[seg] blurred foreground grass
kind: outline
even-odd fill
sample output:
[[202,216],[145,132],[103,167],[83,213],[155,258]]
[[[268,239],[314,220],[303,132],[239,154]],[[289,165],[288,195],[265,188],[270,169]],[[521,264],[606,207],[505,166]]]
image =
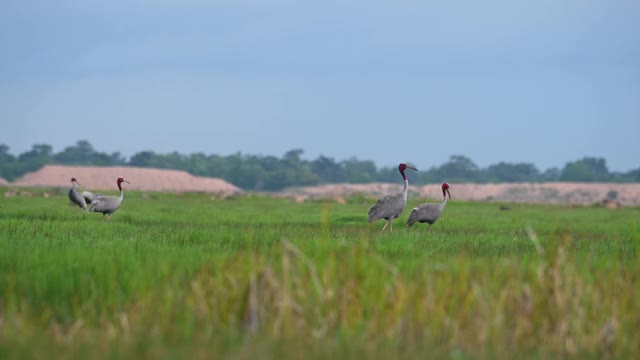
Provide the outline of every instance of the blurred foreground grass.
[[356,200],[344,205],[320,201],[299,204],[288,200],[250,196],[217,200],[201,194],[178,195],[127,193],[122,207],[108,224],[98,215],[71,207],[63,193],[45,197],[4,197],[0,198],[0,358],[48,358],[55,356],[82,358],[162,358],[166,357],[301,358],[349,357],[366,358],[491,358],[592,357],[637,358],[640,354],[640,254],[640,209],[578,208],[536,205],[510,205],[510,211],[501,211],[498,204],[450,202],[431,233],[419,225],[408,231],[404,226],[409,210],[396,220],[393,234],[379,232],[384,223],[366,224],[368,203]]

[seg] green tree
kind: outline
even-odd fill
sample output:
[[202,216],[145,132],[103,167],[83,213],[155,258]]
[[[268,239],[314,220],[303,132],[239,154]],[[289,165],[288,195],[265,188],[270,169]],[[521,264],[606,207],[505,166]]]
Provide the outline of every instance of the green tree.
[[[282,157],[235,154],[225,156],[197,153],[186,155],[175,152],[160,155],[150,151],[138,152],[127,161],[119,152],[110,154],[96,151],[88,141],[80,140],[74,145],[54,154],[49,144],[33,144],[32,149],[17,156],[10,154],[8,145],[0,145],[0,176],[11,181],[27,172],[36,170],[43,165],[53,163],[89,165],[126,165],[184,170],[195,175],[219,177],[248,190],[278,191],[286,187],[340,182],[363,183],[377,181],[398,182],[397,166],[377,168],[373,161],[354,158],[338,162],[331,158],[320,156],[312,161],[303,159],[304,150],[298,148],[287,151]],[[437,183],[444,181],[455,182],[476,182],[499,181],[503,182],[536,181],[605,181],[628,182],[640,181],[640,168],[625,173],[609,172],[604,159],[588,157],[566,164],[562,169],[552,168],[540,173],[534,165],[526,163],[498,163],[485,168],[478,167],[469,157],[454,154],[444,164],[416,173],[408,172],[407,176],[415,178],[414,184]]]
[[53,163],[53,155],[52,146],[45,144],[34,144],[31,150],[25,152],[19,155],[17,159],[16,173],[20,176],[28,172],[34,171],[40,168],[44,165]]
[[610,180],[611,176],[607,168],[605,159],[601,158],[585,157],[583,159],[567,163],[562,170],[560,177],[561,181],[595,182],[601,181],[605,182]]
[[355,158],[351,158],[351,159],[343,161],[342,164],[344,166],[346,177],[348,182],[357,183],[364,183],[376,181],[378,178],[377,170],[374,161],[362,161]]
[[329,158],[321,155],[315,160],[311,162],[311,169],[314,173],[318,175],[320,182],[325,183],[337,183],[346,181],[346,176],[344,168],[341,164],[335,162],[333,158]]
[[151,167],[156,166],[156,154],[151,151],[143,151],[135,154],[131,157],[129,161],[129,165],[133,166],[144,167]]
[[541,181],[550,182],[558,181],[559,180],[561,175],[561,171],[558,167],[553,167],[546,170],[540,175],[540,179]]
[[530,182],[539,180],[540,172],[533,164],[527,163],[511,163],[501,162],[494,165],[490,165],[485,172],[487,180],[497,182]]
[[10,147],[4,144],[0,144],[0,177],[1,177],[7,180],[13,180],[19,176],[16,171],[16,157],[9,152]]
[[310,163],[301,159],[301,155],[305,152],[301,149],[293,149],[284,154],[282,162],[283,178],[283,187],[294,186],[316,185],[319,181],[319,176],[313,172]]
[[71,146],[67,147],[62,151],[54,155],[54,161],[64,164],[89,165],[93,165],[94,155],[96,152],[93,147],[87,140],[82,140],[77,142],[75,146]]
[[110,154],[96,151],[90,143],[84,139],[76,143],[76,145],[67,147],[62,151],[54,155],[53,158],[56,163],[65,164],[82,165],[106,166],[111,165],[122,165],[126,163],[126,159],[123,158],[119,152],[117,152]]
[[483,181],[479,167],[469,158],[461,155],[453,155],[447,162],[436,168],[430,170],[437,182],[449,181],[452,182],[471,182],[475,181],[479,182]]

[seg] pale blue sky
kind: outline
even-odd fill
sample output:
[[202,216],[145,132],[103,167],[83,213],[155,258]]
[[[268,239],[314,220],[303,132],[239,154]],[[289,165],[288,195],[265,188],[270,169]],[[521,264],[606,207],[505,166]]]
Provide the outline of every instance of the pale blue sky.
[[640,165],[640,0],[438,1],[263,1],[241,0],[54,1],[4,0],[0,2],[0,142],[9,145],[13,154],[25,151],[35,143],[49,143],[57,151],[84,138],[102,152],[120,151],[129,156],[142,150],[216,153],[224,155],[236,152],[279,156],[292,148],[303,148],[307,159],[322,154],[340,160],[354,156],[388,166],[408,160],[425,169],[442,163],[452,154],[467,155],[482,167],[501,161],[533,163],[542,170],[587,156],[605,157],[611,170],[626,171]]

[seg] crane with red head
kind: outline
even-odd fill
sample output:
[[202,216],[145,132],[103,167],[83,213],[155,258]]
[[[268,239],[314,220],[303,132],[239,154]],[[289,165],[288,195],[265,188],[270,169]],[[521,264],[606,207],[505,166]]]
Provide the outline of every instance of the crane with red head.
[[441,214],[447,202],[447,199],[451,197],[449,189],[449,184],[445,182],[441,185],[443,196],[443,201],[440,203],[425,203],[419,205],[413,209],[410,215],[407,223],[410,228],[416,222],[429,224],[428,230],[431,231],[431,226],[437,221]]
[[408,180],[404,170],[409,169],[418,171],[416,168],[406,163],[400,163],[398,169],[404,181],[404,186],[402,192],[394,195],[387,195],[381,198],[372,206],[370,208],[368,212],[368,219],[369,223],[379,219],[383,219],[387,221],[382,229],[383,232],[387,226],[391,224],[390,229],[392,233],[392,220],[399,217],[406,205],[408,193]]
[[104,215],[108,215],[108,220],[110,220],[111,215],[119,208],[123,200],[123,196],[124,192],[122,188],[122,183],[124,182],[129,184],[130,182],[121,177],[117,178],[117,185],[120,191],[120,197],[99,195],[94,198],[89,208],[89,211],[98,212],[103,214],[103,218],[104,220]]
[[75,177],[71,179],[72,187],[70,188],[68,192],[68,196],[71,202],[76,205],[84,209],[85,210],[87,210],[87,204],[85,198],[80,194],[78,190],[80,186],[80,185]]

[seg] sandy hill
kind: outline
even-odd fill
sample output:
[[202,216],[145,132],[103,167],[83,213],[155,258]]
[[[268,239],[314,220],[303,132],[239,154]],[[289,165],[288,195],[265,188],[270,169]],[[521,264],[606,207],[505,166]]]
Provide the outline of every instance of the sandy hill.
[[[351,184],[349,183],[340,183],[338,184],[328,184],[315,186],[297,187],[284,190],[285,193],[307,196],[312,198],[337,197],[347,196],[357,194],[364,194],[372,196],[379,196],[401,192],[403,184],[381,183]],[[420,190],[417,186],[409,185],[409,193],[412,195],[420,195]]]
[[[501,184],[451,184],[452,199],[458,198],[468,200],[486,200],[529,203],[546,203],[590,205],[603,200],[607,198],[610,192],[615,195],[615,200],[626,206],[640,206],[640,184],[636,183],[625,184],[613,183],[558,183],[523,183]],[[427,185],[420,188],[420,193],[426,197],[438,200],[441,196],[441,190],[439,185]]]
[[194,176],[184,171],[133,167],[96,167],[47,165],[35,172],[26,174],[12,183],[13,186],[30,187],[70,187],[70,178],[75,177],[85,190],[117,190],[116,179],[121,176],[132,183],[123,185],[125,189],[145,191],[166,192],[202,192],[222,194],[233,194],[241,191],[239,188],[221,179]]
[[2,178],[0,178],[0,187],[7,187],[9,186],[9,182]]
[[[615,193],[615,200],[625,206],[640,206],[640,184],[636,183],[626,184],[602,183],[502,183],[500,184],[452,184],[450,189],[453,200],[520,202],[521,203],[547,203],[589,205],[599,202],[607,198],[610,192]],[[341,197],[359,193],[375,196],[397,193],[402,190],[402,184],[396,184],[375,183],[373,184],[333,184],[287,189],[285,193],[308,198]],[[440,185],[434,185],[417,186],[409,186],[410,196],[432,201],[439,201],[442,195]]]

